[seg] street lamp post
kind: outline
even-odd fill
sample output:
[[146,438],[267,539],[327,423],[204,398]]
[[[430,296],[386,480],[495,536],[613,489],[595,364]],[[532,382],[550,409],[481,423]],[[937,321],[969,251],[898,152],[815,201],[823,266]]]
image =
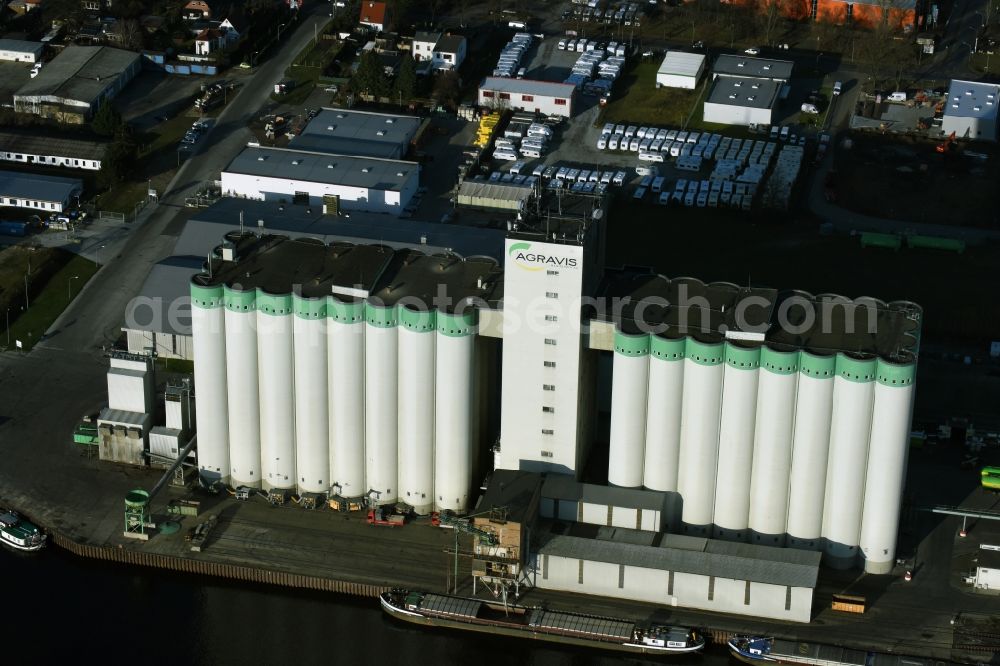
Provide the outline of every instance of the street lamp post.
[[10,340],[9,317],[9,313],[10,309],[9,306],[6,309],[6,324],[5,326],[7,339],[6,342],[6,347],[10,347]]
[[29,296],[28,287],[28,273],[24,277],[25,301],[25,308],[26,310],[30,308]]
[[68,279],[67,285],[67,298],[68,302],[71,301],[71,292],[72,280],[79,279],[79,276],[73,276]]

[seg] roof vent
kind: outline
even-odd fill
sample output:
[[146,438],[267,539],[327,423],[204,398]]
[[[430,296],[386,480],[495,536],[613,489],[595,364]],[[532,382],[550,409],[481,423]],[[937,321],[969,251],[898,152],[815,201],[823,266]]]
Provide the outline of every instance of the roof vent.
[[737,67],[741,67],[739,68],[745,67],[746,64],[745,61],[740,61],[737,63]]
[[394,123],[394,119],[392,118],[387,118],[386,120],[386,124],[392,124]]
[[759,84],[755,83],[750,86],[754,89],[758,89],[760,87]]
[[370,169],[369,167],[362,167],[361,171],[364,173],[369,173]]
[[973,110],[977,112],[981,111],[981,106],[977,105],[973,107]]
[[398,171],[400,172],[397,172],[396,176],[401,178],[405,176],[405,172],[401,171]]
[[959,108],[959,104],[955,103],[956,104],[952,104],[952,108],[957,109]]
[[973,94],[973,90],[969,89],[970,90],[965,91],[965,95],[970,96]]
[[302,160],[297,159],[293,159],[295,160],[292,160],[292,165],[299,165],[301,161]]
[[751,102],[755,101],[756,97],[757,96],[752,95],[750,96],[748,96],[747,99],[750,103]]
[[346,117],[345,114],[341,113],[338,113],[336,117],[339,118],[344,118]]
[[379,130],[376,132],[377,136],[385,136],[385,131],[383,130]]
[[328,169],[331,169],[335,167],[336,166],[332,163],[328,163],[327,166]]
[[257,157],[257,160],[262,162],[266,160],[266,156],[261,155]]
[[334,125],[328,125],[327,128],[328,131],[334,131],[336,126]]
[[762,69],[765,71],[769,71],[771,67],[769,64],[766,64],[762,66]]
[[729,97],[729,99],[736,99],[737,97],[737,95],[735,94],[730,94]]
[[741,81],[738,81],[734,82],[734,87],[738,87],[737,88],[742,86],[742,82]]

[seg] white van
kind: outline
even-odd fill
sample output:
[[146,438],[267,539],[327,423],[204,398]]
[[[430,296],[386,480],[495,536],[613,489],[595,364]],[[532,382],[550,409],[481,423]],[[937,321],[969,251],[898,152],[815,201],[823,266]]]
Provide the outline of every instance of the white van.
[[539,158],[543,156],[541,150],[535,147],[527,146],[529,147],[522,147],[520,150],[521,155],[524,157],[535,158]]
[[638,157],[639,160],[645,162],[655,162],[660,163],[664,162],[664,157],[663,153],[658,152],[646,151],[640,151]]
[[905,102],[907,99],[907,92],[897,91],[892,93],[887,97],[888,101],[895,102]]
[[637,175],[646,177],[647,176],[654,176],[659,175],[658,168],[653,165],[640,165],[636,167],[636,171]]
[[840,95],[842,91],[842,82],[838,81],[834,83],[832,95],[836,96]]

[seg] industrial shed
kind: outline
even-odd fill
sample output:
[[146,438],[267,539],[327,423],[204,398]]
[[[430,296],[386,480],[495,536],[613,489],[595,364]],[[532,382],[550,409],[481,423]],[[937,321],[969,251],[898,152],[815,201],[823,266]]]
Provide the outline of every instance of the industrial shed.
[[14,94],[14,106],[16,111],[35,115],[71,124],[82,124],[88,121],[102,103],[115,97],[141,71],[141,56],[133,52],[102,46],[82,46],[72,45],[67,47],[41,70],[37,76],[26,83]]
[[460,183],[456,201],[458,205],[481,209],[518,211],[523,210],[534,192],[530,186],[504,184],[484,181],[465,180]]
[[83,189],[82,180],[33,174],[26,174],[10,171],[0,171],[0,205],[11,206],[53,212],[62,212],[68,208],[72,202],[77,201]]
[[780,82],[760,78],[720,76],[714,80],[704,105],[704,121],[730,125],[768,125],[772,123],[774,111],[778,104],[781,86]]
[[96,171],[100,169],[108,143],[104,141],[80,139],[50,134],[40,134],[5,130],[0,132],[0,160],[4,161]]
[[754,77],[782,82],[786,82],[791,79],[793,68],[793,61],[750,57],[742,55],[723,54],[718,56],[713,66],[713,76]]
[[997,141],[997,113],[1000,91],[999,85],[960,80],[953,80],[950,85],[942,122],[942,130],[947,136],[954,132],[956,137],[986,141]]
[[400,214],[416,192],[419,182],[419,164],[412,162],[338,155],[249,145],[221,172],[221,188],[224,195],[258,200],[296,202],[319,206],[329,203],[335,197],[338,209]]
[[7,39],[0,39],[0,60],[33,63],[40,61],[45,46],[40,42],[35,42],[23,40]]
[[658,532],[666,529],[665,514],[666,493],[581,483],[566,475],[551,475],[546,478],[541,491],[540,515],[544,518],[567,521]]
[[389,159],[401,159],[405,157],[422,121],[418,117],[341,109],[324,109],[288,144],[293,149],[334,154]]
[[546,81],[497,77],[486,77],[479,87],[478,104],[483,107],[502,109],[512,109],[571,118],[576,87],[572,85]]
[[705,55],[701,54],[678,51],[667,51],[656,75],[656,87],[670,87],[688,89],[696,88],[704,72],[706,59]]
[[598,595],[673,606],[807,623],[811,618],[813,592],[817,582],[820,554],[813,552],[736,543],[665,534],[658,544],[653,534],[616,528],[603,530],[594,538],[562,534],[541,534],[534,559],[534,583],[538,588]]

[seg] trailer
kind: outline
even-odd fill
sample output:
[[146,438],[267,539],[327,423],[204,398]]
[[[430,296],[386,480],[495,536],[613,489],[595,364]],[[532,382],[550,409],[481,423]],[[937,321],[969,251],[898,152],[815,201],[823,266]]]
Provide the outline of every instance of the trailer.
[[394,512],[390,509],[385,507],[377,507],[368,511],[367,521],[369,525],[398,526],[403,526],[406,522],[406,516]]

